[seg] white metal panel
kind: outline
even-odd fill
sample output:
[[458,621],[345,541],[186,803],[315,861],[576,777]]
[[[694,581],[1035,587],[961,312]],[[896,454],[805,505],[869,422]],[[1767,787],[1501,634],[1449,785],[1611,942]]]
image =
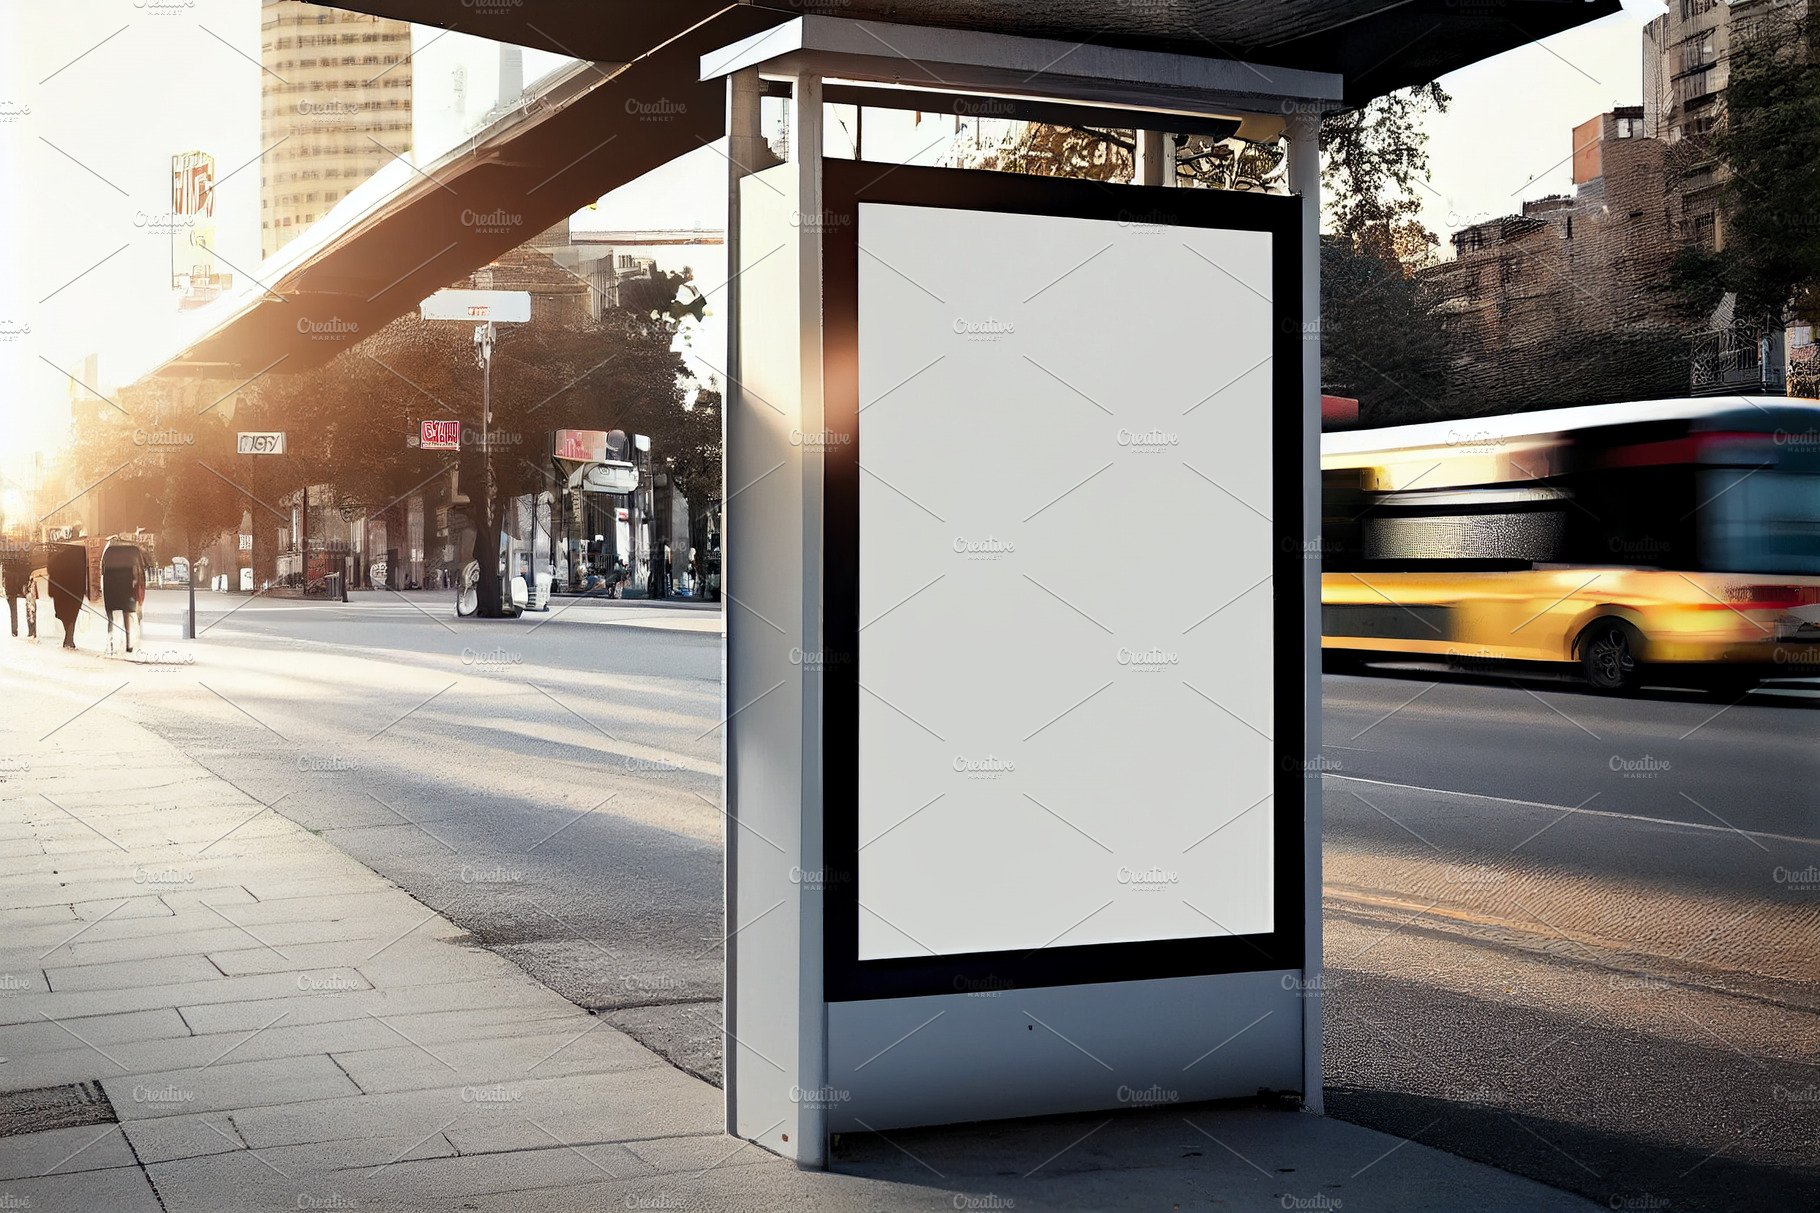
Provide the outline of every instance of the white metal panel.
[[[727,737],[732,864],[728,923],[729,1035],[726,1041],[730,1122],[734,1132],[781,1154],[819,1159],[825,1136],[816,1126],[821,1113],[791,1095],[821,1072],[819,958],[804,941],[820,941],[820,898],[799,876],[818,863],[820,820],[806,810],[816,802],[805,772],[820,774],[804,754],[820,737],[804,734],[805,681],[812,676],[799,654],[816,643],[801,622],[817,605],[804,595],[807,564],[819,560],[819,549],[805,544],[804,528],[810,521],[804,496],[803,396],[802,317],[819,313],[802,299],[796,168],[787,165],[745,177],[740,183],[739,286],[766,305],[742,309],[738,331],[740,383],[729,412],[726,458]],[[813,1048],[803,1050],[804,1032],[812,1033]]]
[[829,1004],[828,1081],[815,1095],[826,1103],[832,1132],[1013,1117],[1077,1110],[1153,1107],[1301,1089],[1302,982],[1294,970],[1007,991],[986,990],[938,996]]

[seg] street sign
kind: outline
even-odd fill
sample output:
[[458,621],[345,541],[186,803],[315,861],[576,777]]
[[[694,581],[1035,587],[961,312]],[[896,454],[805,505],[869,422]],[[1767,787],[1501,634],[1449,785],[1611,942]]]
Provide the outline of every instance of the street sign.
[[490,322],[525,322],[530,320],[530,295],[528,291],[508,291],[444,289],[423,300],[420,306],[422,319],[429,320],[483,321]]
[[622,494],[636,491],[639,482],[638,471],[633,464],[620,462],[591,463],[583,469],[580,487],[584,492]]
[[461,424],[459,420],[425,420],[421,422],[420,445],[423,450],[458,450],[460,446],[460,436]]
[[285,432],[239,432],[237,436],[237,453],[244,455],[281,455],[285,453]]

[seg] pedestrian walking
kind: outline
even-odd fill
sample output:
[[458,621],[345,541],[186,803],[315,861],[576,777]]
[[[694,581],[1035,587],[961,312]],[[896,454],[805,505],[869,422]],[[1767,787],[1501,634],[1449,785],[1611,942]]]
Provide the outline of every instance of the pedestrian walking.
[[134,632],[142,629],[142,616],[146,587],[145,570],[146,562],[143,550],[135,544],[125,539],[110,539],[103,550],[101,571],[103,607],[107,617],[109,653],[113,651],[114,614],[120,613],[127,653],[133,652]]
[[64,630],[63,649],[75,649],[75,630],[78,617],[89,592],[89,575],[88,554],[83,546],[75,544],[53,544],[51,548],[47,569],[50,595],[56,617],[62,623]]
[[8,608],[11,636],[19,636],[20,615],[23,608],[28,638],[36,639],[36,587],[34,582],[32,562],[29,550],[8,554],[0,564],[0,581],[3,585]]

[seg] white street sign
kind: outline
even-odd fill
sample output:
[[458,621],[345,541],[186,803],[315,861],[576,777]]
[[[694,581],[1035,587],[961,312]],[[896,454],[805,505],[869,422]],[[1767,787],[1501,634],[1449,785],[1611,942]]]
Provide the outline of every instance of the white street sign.
[[526,291],[511,291],[444,289],[421,301],[421,317],[426,320],[513,322],[526,322],[530,320],[530,293]]
[[244,455],[258,455],[262,454],[281,455],[285,453],[285,432],[239,432],[237,436],[237,453]]
[[634,465],[621,462],[587,464],[582,471],[580,488],[584,491],[594,493],[621,494],[633,492],[637,489],[639,481],[638,472]]

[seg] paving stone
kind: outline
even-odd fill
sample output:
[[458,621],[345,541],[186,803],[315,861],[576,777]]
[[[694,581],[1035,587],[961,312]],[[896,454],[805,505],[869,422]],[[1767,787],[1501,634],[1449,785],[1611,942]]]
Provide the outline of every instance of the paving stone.
[[[552,1129],[554,1136],[545,1135],[545,1148],[422,1161],[409,1159],[359,1178],[371,1200],[381,1204],[407,1197],[419,1201],[439,1197],[450,1201],[497,1192],[529,1192],[573,1184],[650,1175],[648,1165],[624,1147],[612,1144],[572,1145]],[[343,1177],[354,1180],[353,1174],[343,1172]]]
[[247,889],[237,883],[201,889],[189,888],[159,893],[160,898],[176,915],[181,916],[187,911],[194,911],[205,905],[228,907],[256,904],[257,900]]
[[74,966],[46,965],[46,971],[53,993],[128,989],[146,986],[166,986],[219,980],[224,974],[204,956],[178,956],[145,960]]
[[[274,947],[295,958],[298,934],[306,934],[312,928],[291,926],[246,928],[205,913],[202,917],[179,915],[167,933],[114,939],[94,939],[84,935],[44,961],[53,964],[85,965],[186,955],[207,957],[237,949]],[[310,941],[351,942],[370,937],[340,924],[311,924],[316,932]],[[317,967],[317,960],[299,960],[289,968]],[[0,952],[0,964],[7,958]]]
[[0,1013],[8,1022],[34,1022],[47,1015],[67,1019],[165,1007],[186,1007],[214,1002],[231,1003],[270,998],[307,997],[300,983],[315,983],[315,988],[365,989],[369,984],[356,970],[342,968],[234,977],[223,977],[168,986],[144,986],[121,989],[57,992],[46,994],[25,993],[0,1001]]
[[563,1127],[573,1140],[615,1141],[630,1145],[636,1152],[641,1139],[700,1134],[718,1135],[724,1120],[722,1093],[692,1077],[666,1066],[606,1075],[579,1075],[548,1084],[507,1082],[500,1085],[518,1098],[502,1106],[518,1116],[468,1115],[444,1132],[463,1154],[532,1146],[535,1142],[524,1130],[524,1117]]
[[105,1170],[86,1172],[61,1172],[46,1177],[11,1180],[0,1183],[0,1208],[45,1213],[171,1213],[160,1202],[145,1173],[140,1168],[124,1166]]
[[679,1174],[742,1166],[752,1166],[780,1160],[759,1146],[719,1133],[658,1138],[627,1143],[627,1148],[638,1155],[652,1171],[667,1174]]
[[6,1000],[15,996],[33,994],[45,994],[49,992],[48,981],[42,969],[37,967],[29,967],[31,958],[26,956],[24,964],[0,964],[0,1019],[4,1019]]
[[80,900],[73,903],[73,909],[77,918],[87,922],[117,918],[169,917],[173,912],[158,896],[151,894],[142,894],[96,900]]
[[100,1080],[122,1122],[144,1118],[256,1107],[269,1104],[328,1098],[360,1093],[360,1088],[327,1056],[310,1056],[239,1063],[225,1060],[211,1066],[169,1070]]
[[208,953],[208,959],[216,969],[229,975],[238,975],[330,966],[361,967],[391,953],[386,962],[395,966],[403,955],[418,952],[422,963],[413,967],[414,972],[433,971],[447,977],[447,954],[440,939],[419,937],[396,940],[398,929],[395,924],[389,933],[355,939],[324,939],[319,942],[279,945],[277,949],[263,945],[248,947],[244,935],[234,947]]
[[238,1132],[231,1115],[224,1113],[168,1116],[125,1121],[119,1126],[143,1165],[180,1158],[199,1157],[246,1149],[248,1145]]
[[287,1024],[352,1020],[370,1013],[390,1018],[463,1009],[482,1010],[518,1008],[545,1014],[564,1013],[577,1009],[547,989],[517,975],[516,979],[459,979],[443,983],[388,990],[375,989],[361,977],[355,981],[341,975],[352,970],[331,970],[328,979],[305,973],[296,978],[298,985],[283,997],[180,1006],[180,1013],[197,1033],[252,1031],[282,1011],[288,1011]]
[[349,1021],[292,1025],[286,1012],[278,1011],[248,1031],[202,1035],[186,1035],[104,1046],[75,1024],[66,1025],[90,1043],[84,1044],[55,1024],[44,1024],[56,1037],[40,1035],[52,1047],[18,1051],[0,1074],[0,1087],[21,1088],[53,1085],[99,1072],[117,1079],[205,1065],[226,1053],[238,1062],[327,1054],[332,1050],[386,1049],[414,1039],[438,1054],[449,1041],[495,1040],[550,1031],[573,1022],[576,1032],[591,1022],[588,1014],[572,1007],[566,1016],[529,1019],[515,1011],[471,1012],[433,1017],[361,1017]]
[[522,1081],[581,1073],[600,1074],[667,1064],[629,1038],[596,1020],[593,1028],[481,1042],[457,1042],[434,1050],[434,1055],[412,1046],[334,1054],[336,1060],[364,1091],[370,1092]]
[[[41,1019],[27,1023],[0,1024],[0,1054],[16,1064],[33,1054],[52,1052],[75,1044],[73,1032],[95,1045],[107,1046],[137,1041],[155,1041],[191,1035],[188,1026],[174,1008],[158,1008],[150,1010],[50,1021]],[[0,1009],[4,1009],[4,1000],[0,1000]]]
[[0,1189],[10,1180],[41,1176],[52,1173],[72,1173],[138,1165],[118,1124],[77,1126],[0,1137]]

